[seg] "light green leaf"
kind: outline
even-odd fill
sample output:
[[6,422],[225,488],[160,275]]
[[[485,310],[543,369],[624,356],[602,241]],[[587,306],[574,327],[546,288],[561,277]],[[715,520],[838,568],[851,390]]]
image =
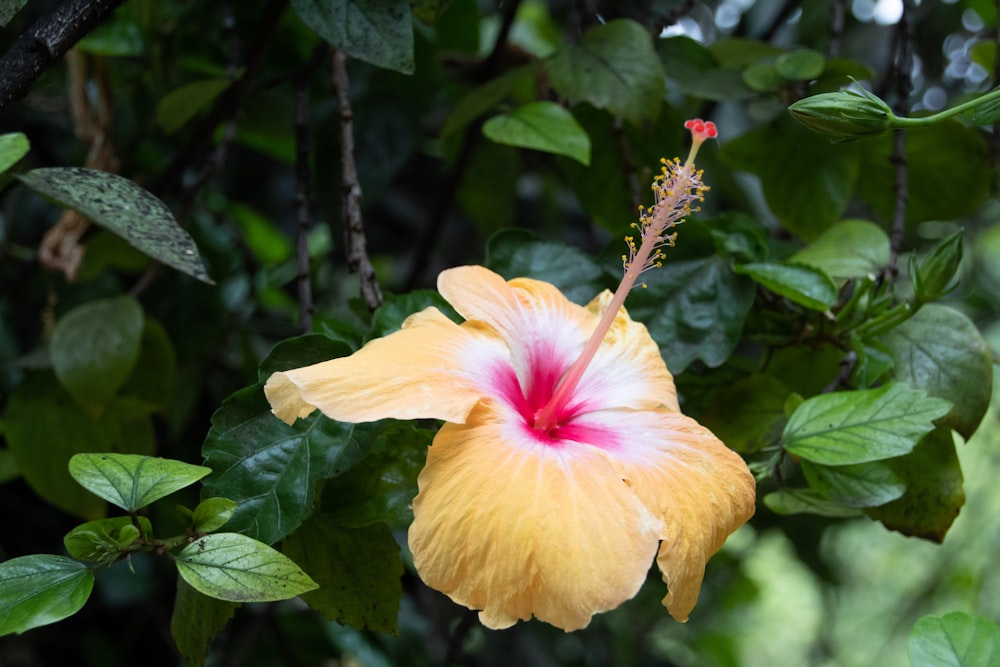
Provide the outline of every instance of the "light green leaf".
[[317,584],[290,559],[263,543],[241,534],[233,533],[217,533],[202,537],[188,545],[177,555],[176,562],[180,576],[197,591],[214,598],[236,602],[259,602],[289,599],[317,588]]
[[777,514],[786,515],[811,514],[833,518],[862,517],[860,510],[833,502],[818,492],[812,489],[784,489],[766,494],[762,500],[766,507]]
[[381,523],[355,528],[341,526],[327,514],[316,514],[298,530],[283,541],[282,548],[285,554],[311,572],[319,584],[319,589],[302,595],[303,600],[329,620],[361,630],[396,633],[398,612],[403,593],[401,579],[403,568],[399,555],[399,548],[389,528]]
[[215,531],[224,526],[233,515],[238,504],[230,499],[214,497],[206,499],[199,503],[193,512],[192,523],[196,530],[207,533]]
[[838,392],[816,396],[803,402],[790,417],[783,436],[785,450],[806,460],[827,465],[848,465],[902,456],[911,452],[919,439],[934,428],[933,420],[948,414],[951,404],[943,399],[930,397],[924,392],[899,383],[868,390]]
[[907,484],[885,462],[879,461],[851,465],[835,466],[825,466],[802,460],[801,468],[810,487],[835,503],[855,508],[878,507],[903,496]]
[[129,454],[104,453],[100,454],[83,453],[74,455],[69,462],[69,472],[78,483],[96,495],[129,512],[133,512],[149,505],[159,499],[190,485],[211,473],[211,469],[174,460]]
[[909,655],[912,667],[995,667],[1000,661],[1000,625],[987,618],[974,616],[961,612],[953,612],[940,616],[924,616],[916,622],[909,636]]
[[735,272],[747,275],[769,290],[809,309],[820,311],[826,311],[836,303],[838,292],[835,284],[831,278],[820,269],[804,265],[765,263],[750,263],[733,266]]
[[157,124],[168,134],[172,134],[182,127],[215,99],[221,93],[233,83],[227,79],[209,79],[189,83],[172,91],[162,98],[157,105],[155,113]]
[[825,59],[822,53],[809,49],[798,49],[781,54],[775,59],[775,67],[778,73],[784,78],[791,81],[806,81],[818,78],[823,72],[825,64]]
[[742,74],[744,83],[752,90],[759,92],[774,92],[780,90],[788,84],[787,80],[778,72],[774,65],[763,62],[759,62],[751,65],[744,70]]
[[[127,527],[134,528],[132,516],[121,516],[87,522],[77,526],[68,532],[63,539],[64,546],[69,554],[76,559],[109,564],[121,555],[121,532]],[[136,517],[144,534],[149,537],[153,531],[149,519],[143,516]]]
[[74,614],[85,604],[93,588],[94,575],[86,565],[62,556],[37,554],[10,559],[0,564],[0,636],[16,633],[20,634],[30,629],[56,622]]
[[144,326],[143,308],[132,296],[124,296],[88,302],[66,313],[55,326],[50,344],[50,355],[55,373],[64,387],[83,406],[105,402],[112,397],[130,376],[138,358]]
[[927,304],[908,320],[891,331],[884,339],[893,358],[896,378],[935,396],[952,402],[952,409],[942,422],[968,438],[975,432],[989,406],[993,384],[993,371],[990,349],[975,325],[968,317],[953,308],[940,304]]
[[409,74],[414,72],[414,48],[411,10],[406,0],[291,0],[292,7],[307,26],[325,40],[349,55],[377,66]]
[[812,266],[821,270],[835,278],[852,278],[873,277],[888,264],[890,253],[890,244],[888,236],[882,228],[867,220],[849,219],[837,223],[825,230],[806,247],[791,257],[790,262]]
[[659,112],[663,97],[664,75],[662,66],[654,50],[650,34],[639,24],[629,19],[617,19],[591,29],[584,33],[578,44],[566,44],[556,53],[549,65],[550,80],[556,91],[573,102],[583,101],[622,117],[635,125],[654,120]]
[[533,149],[570,157],[585,165],[590,163],[590,142],[589,137],[570,112],[554,102],[543,101],[530,103],[520,107],[511,112],[494,116],[483,125],[483,134],[495,143]]
[[[974,122],[979,125],[990,125],[1000,121],[1000,98],[994,98],[976,106],[971,112]],[[996,46],[994,42],[993,47],[995,53]]]
[[26,137],[23,133],[12,133],[0,135],[0,174],[2,174],[19,161],[30,149],[30,144]]
[[189,585],[182,577],[177,576],[177,590],[171,620],[171,634],[184,661],[185,667],[203,667],[213,640],[234,614],[239,604],[207,596],[199,592]]
[[181,228],[166,205],[149,192],[130,180],[107,172],[77,167],[35,169],[18,177],[27,187],[65,207],[74,209],[95,223],[121,236],[136,248],[163,263],[206,283],[213,284],[205,271],[196,247],[189,234]]

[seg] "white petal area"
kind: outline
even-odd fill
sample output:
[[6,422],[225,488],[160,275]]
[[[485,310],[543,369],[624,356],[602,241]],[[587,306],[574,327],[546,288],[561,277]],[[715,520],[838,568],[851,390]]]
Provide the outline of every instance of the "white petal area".
[[533,616],[568,631],[587,626],[593,614],[614,608],[635,595],[643,583],[657,547],[661,526],[599,449],[577,445],[553,446],[538,441],[515,414],[495,404],[479,404],[464,425],[446,424],[437,435],[419,479],[419,493],[414,502],[414,520],[408,536],[418,574],[429,585],[469,608],[480,610],[480,620],[489,628],[504,628]]
[[666,410],[654,411],[613,411],[589,414],[580,418],[576,427],[585,434],[588,428],[605,435],[602,445],[623,478],[629,482],[637,495],[652,513],[663,521],[662,541],[657,561],[669,590],[664,602],[672,616],[679,621],[686,620],[697,600],[708,559],[721,548],[727,537],[752,516],[755,506],[755,481],[742,458],[729,449],[708,430],[684,415]]
[[371,341],[352,355],[293,370],[273,374],[265,384],[265,393],[276,415],[289,424],[319,408],[329,418],[356,423],[388,418],[404,419],[431,418],[462,423],[475,404],[494,386],[496,369],[510,365],[508,350],[501,339],[488,328],[474,323],[456,324],[433,307],[408,317],[400,331]]

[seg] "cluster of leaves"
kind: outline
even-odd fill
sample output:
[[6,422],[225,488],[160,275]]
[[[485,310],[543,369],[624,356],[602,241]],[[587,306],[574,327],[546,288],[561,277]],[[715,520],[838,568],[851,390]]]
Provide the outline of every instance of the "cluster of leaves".
[[[993,185],[990,153],[978,125],[995,121],[993,111],[977,105],[974,118],[940,120],[906,135],[905,229],[886,232],[900,204],[894,138],[888,134],[836,145],[796,123],[786,111],[788,103],[876,77],[865,61],[735,36],[703,44],[685,36],[654,39],[657,11],[616,10],[571,38],[567,18],[539,3],[512,3],[506,17],[481,16],[476,2],[361,3],[296,0],[268,32],[285,48],[273,56],[261,39],[243,68],[185,27],[203,22],[207,9],[138,1],[80,44],[82,52],[117,63],[115,87],[133,93],[117,141],[134,147],[124,167],[135,174],[198,172],[199,136],[239,154],[216,184],[195,176],[147,189],[109,172],[75,167],[20,167],[55,150],[30,132],[0,135],[0,186],[18,209],[41,218],[25,189],[83,215],[103,230],[85,239],[86,256],[75,284],[32,267],[36,237],[13,224],[4,248],[26,268],[1,276],[7,286],[28,285],[18,306],[0,306],[0,343],[19,357],[3,374],[5,449],[0,449],[0,479],[20,479],[55,509],[88,521],[65,536],[69,556],[22,556],[0,565],[0,611],[11,611],[0,632],[18,632],[63,618],[83,606],[93,582],[92,567],[146,551],[173,555],[180,578],[173,616],[174,640],[189,663],[200,663],[239,602],[297,596],[327,619],[361,630],[396,632],[405,566],[396,538],[412,519],[409,506],[435,425],[396,422],[344,425],[316,413],[289,426],[272,416],[261,386],[273,372],[350,354],[424,307],[449,308],[434,291],[409,289],[426,281],[421,267],[478,260],[503,275],[547,279],[581,304],[618,281],[622,237],[635,217],[638,193],[661,156],[682,154],[682,120],[697,108],[736,108],[719,149],[706,145],[698,159],[711,186],[705,215],[687,221],[665,263],[629,299],[630,314],[646,324],[676,377],[685,409],[748,459],[759,477],[767,513],[871,518],[905,534],[942,541],[965,500],[953,433],[969,439],[984,417],[992,392],[992,355],[976,323],[1000,316],[996,291],[968,276],[1000,255],[974,221]],[[298,257],[281,218],[295,195],[283,183],[296,156],[292,105],[280,82],[300,80],[327,43],[351,56],[357,157],[370,244],[382,283],[394,290],[374,313],[344,292],[344,272],[323,261],[336,245],[325,226],[300,232]],[[971,631],[970,652],[996,650],[982,618],[947,616],[919,623],[910,642],[913,664],[924,665],[956,634]],[[202,479],[201,498],[177,538],[154,538],[149,504]],[[337,122],[324,84],[311,82],[317,148],[307,161],[326,180],[338,142],[320,128]],[[450,232],[425,193],[443,164],[454,169],[446,189],[465,213],[464,229]],[[803,3],[799,43],[825,41],[824,3]],[[311,279],[317,303],[293,298],[295,279]],[[169,60],[168,36],[193,55],[182,65]],[[318,203],[319,215],[335,217],[339,187]],[[173,449],[206,467],[147,457]],[[316,309],[310,331],[295,332],[299,311]],[[264,168],[276,193],[268,202],[255,169]],[[238,591],[217,576],[236,563]],[[428,217],[427,229],[416,231],[404,217]],[[971,309],[954,298],[958,284],[976,305]],[[130,514],[107,519],[105,500]],[[246,21],[261,9],[248,3],[237,12]],[[181,225],[159,197],[185,212]],[[478,35],[497,35],[492,52]],[[153,66],[130,69],[140,57]]]

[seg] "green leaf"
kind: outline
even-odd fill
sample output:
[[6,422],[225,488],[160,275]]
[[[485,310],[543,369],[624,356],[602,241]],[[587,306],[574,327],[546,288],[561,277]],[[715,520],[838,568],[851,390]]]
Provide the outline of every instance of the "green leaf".
[[919,439],[934,428],[933,421],[947,414],[951,406],[947,401],[929,396],[924,392],[896,382],[876,389],[838,392],[816,396],[805,401],[794,412],[785,428],[783,437],[785,450],[806,460],[826,465],[848,465],[902,456],[911,452]]
[[0,175],[5,172],[27,154],[30,149],[30,144],[26,136],[22,133],[11,133],[0,135]]
[[27,0],[0,0],[0,27],[5,27],[11,19],[27,2]]
[[784,78],[791,81],[806,81],[818,78],[823,72],[825,64],[825,58],[822,53],[809,49],[797,49],[779,55],[775,61],[775,67],[778,73]]
[[157,124],[168,134],[172,134],[182,127],[210,104],[221,93],[233,83],[228,79],[207,79],[186,84],[176,89],[164,96],[157,105],[155,113]]
[[635,125],[654,120],[659,112],[663,95],[664,73],[647,30],[636,22],[626,19],[617,19],[591,29],[584,33],[578,44],[568,44],[559,49],[549,64],[549,74],[552,85],[558,93],[574,102],[584,101],[622,117]]
[[81,453],[73,456],[69,463],[70,474],[81,485],[96,495],[129,512],[134,512],[151,504],[155,501],[190,485],[212,472],[210,468],[190,464],[175,460],[129,454],[105,453],[101,454]]
[[118,395],[145,402],[158,411],[165,412],[174,395],[177,382],[177,367],[176,354],[169,336],[161,324],[150,318],[146,318],[142,331],[138,357],[134,366],[132,373],[118,391]]
[[185,667],[203,667],[214,639],[232,617],[239,604],[218,599],[204,595],[189,585],[182,577],[177,576],[177,590],[171,620],[171,634],[184,661]]
[[400,602],[403,594],[401,579],[403,568],[399,555],[399,548],[389,528],[382,523],[358,528],[343,527],[326,514],[316,514],[282,542],[284,554],[312,573],[320,588],[302,595],[303,600],[328,620],[358,629],[396,634]]
[[587,166],[590,161],[590,141],[586,132],[576,121],[572,114],[561,106],[553,102],[542,101],[526,104],[510,112],[495,116],[484,123],[483,132],[486,137],[499,144],[534,149],[559,155],[565,155]]
[[144,326],[143,309],[132,296],[124,296],[88,302],[71,310],[59,319],[53,331],[50,347],[50,355],[55,373],[66,390],[83,405],[105,402],[113,396],[130,376],[138,358]]
[[0,564],[0,636],[16,633],[20,634],[30,629],[56,622],[74,614],[85,604],[93,588],[94,576],[86,565],[62,556],[37,554],[10,559]]
[[878,461],[851,465],[835,466],[825,466],[802,460],[802,470],[810,487],[835,503],[854,508],[878,507],[902,496],[906,489],[905,483],[886,462]]
[[[121,556],[121,537],[123,529],[134,528],[132,516],[120,516],[87,522],[77,526],[68,532],[63,539],[64,546],[71,556],[80,560],[109,564]],[[152,527],[148,518],[139,515],[136,519],[139,523],[143,533],[147,536],[152,535]]]
[[1000,98],[994,98],[976,106],[972,111],[973,121],[978,125],[990,125],[1000,121]]
[[733,272],[727,260],[714,256],[680,261],[668,260],[663,267],[643,276],[649,288],[635,291],[631,297],[629,310],[633,318],[646,324],[652,336],[658,343],[669,368],[677,375],[698,358],[711,367],[718,367],[727,360],[739,342],[745,320],[754,299],[754,289],[752,281]]
[[853,278],[874,277],[889,263],[890,245],[888,236],[881,227],[865,220],[849,219],[837,223],[825,230],[806,247],[791,257],[789,261],[796,264],[803,264],[815,267],[835,278]]
[[574,247],[559,243],[538,240],[533,234],[524,230],[503,230],[487,241],[485,265],[506,278],[529,277],[550,282],[558,288],[572,301],[585,305],[601,291],[604,273],[592,256]]
[[893,357],[896,378],[924,391],[929,395],[948,400],[953,404],[951,410],[941,423],[954,429],[967,439],[971,437],[984,417],[992,396],[993,378],[992,360],[989,347],[973,322],[960,312],[942,304],[927,304],[909,319],[888,333],[883,339]]
[[267,543],[273,543],[293,532],[312,511],[318,481],[343,473],[363,458],[367,452],[375,426],[357,426],[328,419],[318,411],[290,426],[273,415],[262,391],[262,385],[256,385],[239,391],[227,398],[212,418],[212,424],[203,446],[204,463],[216,471],[204,481],[202,497],[224,497],[238,502],[237,510],[227,524],[229,530],[245,533]]
[[754,63],[744,70],[742,74],[743,80],[750,89],[759,92],[775,92],[780,90],[788,84],[787,80],[782,76],[774,65],[762,62],[760,63]]
[[114,402],[107,405],[99,417],[91,416],[64,390],[50,373],[30,374],[11,394],[6,414],[8,444],[25,479],[35,492],[48,502],[74,515],[88,520],[104,516],[105,503],[75,483],[68,472],[68,463],[72,455],[82,452],[124,451],[134,453],[151,453],[154,445],[148,413],[135,414]]
[[519,100],[533,99],[533,86],[538,65],[532,64],[515,69],[495,78],[480,86],[474,88],[456,102],[441,131],[440,136],[445,139],[455,132],[468,126],[471,122],[495,108],[504,99]]
[[435,290],[414,290],[403,295],[386,294],[383,303],[373,314],[371,329],[368,335],[369,340],[385,336],[401,329],[403,323],[410,316],[427,308],[434,307],[454,319],[459,320],[450,304]]
[[409,74],[414,72],[414,48],[411,10],[406,0],[292,0],[292,6],[303,22],[320,37],[349,55],[377,66]]
[[193,512],[192,521],[194,528],[201,532],[213,532],[224,526],[232,517],[237,507],[237,503],[227,498],[215,498],[206,499],[199,503]]
[[767,263],[750,263],[734,266],[734,271],[741,274],[748,275],[765,288],[811,310],[826,311],[836,303],[838,294],[836,285],[830,277],[820,269],[804,265]]
[[180,227],[164,203],[132,181],[108,172],[76,167],[35,169],[17,177],[28,187],[64,207],[74,209],[95,223],[121,236],[136,248],[164,264],[209,284],[213,284],[204,269],[196,247],[189,234]]
[[349,355],[353,351],[347,344],[342,341],[335,340],[323,334],[306,334],[302,336],[286,339],[274,345],[258,368],[258,382],[265,383],[272,373],[310,365],[331,359]]
[[517,188],[523,172],[519,151],[511,147],[489,142],[480,142],[462,174],[461,184],[457,196],[462,207],[483,237],[487,237],[500,230],[514,226],[518,210]]
[[705,411],[698,416],[699,420],[729,447],[740,453],[751,453],[779,441],[785,421],[784,405],[791,391],[784,383],[768,375],[757,375],[745,377],[724,386],[712,393],[705,403]]
[[808,241],[813,240],[840,219],[852,197],[860,170],[861,152],[857,143],[831,143],[828,138],[815,134],[789,117],[769,126],[753,130],[724,144],[721,155],[736,169],[752,172],[760,178],[768,205],[783,227]]
[[989,618],[973,616],[962,612],[953,612],[940,616],[924,616],[917,621],[908,638],[909,657],[912,667],[992,667],[1000,663],[1000,626]]
[[130,12],[116,12],[111,15],[110,20],[104,21],[77,43],[76,47],[84,52],[100,56],[128,58],[138,58],[143,56],[145,51],[145,45],[141,28]]
[[812,514],[833,518],[842,518],[862,516],[859,510],[833,502],[815,490],[809,489],[784,489],[766,494],[762,500],[765,506],[775,513],[783,515]]
[[[989,164],[989,149],[980,131],[953,120],[945,120],[906,134],[907,182],[908,203],[906,209],[906,218],[909,223],[933,220],[954,220],[977,212],[989,193],[991,177],[984,165]],[[891,220],[896,205],[895,188],[896,168],[891,161],[893,147],[891,134],[865,141],[860,176],[857,182],[859,194],[882,220]]]
[[217,533],[201,537],[187,546],[175,557],[179,575],[196,590],[213,598],[235,602],[263,602],[289,599],[316,588],[317,584],[290,559],[263,543],[241,534],[231,533]]
[[883,523],[888,529],[897,531],[905,535],[919,537],[941,544],[965,501],[962,472],[956,453],[952,431],[946,427],[938,427],[920,441],[910,455],[891,460],[886,462],[906,484],[906,492],[898,499],[881,506],[864,510],[870,517]]

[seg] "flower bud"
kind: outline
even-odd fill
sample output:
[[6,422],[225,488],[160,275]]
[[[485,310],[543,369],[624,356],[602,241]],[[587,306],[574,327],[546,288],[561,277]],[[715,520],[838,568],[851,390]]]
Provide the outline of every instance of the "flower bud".
[[853,90],[820,94],[801,99],[789,106],[788,110],[795,119],[813,131],[834,137],[842,141],[847,141],[880,134],[890,128],[895,117],[890,107],[878,97],[862,89],[859,93]]
[[963,231],[959,230],[938,242],[935,246],[919,263],[914,255],[910,259],[910,272],[916,298],[922,302],[932,302],[949,292],[954,286],[963,254]]

